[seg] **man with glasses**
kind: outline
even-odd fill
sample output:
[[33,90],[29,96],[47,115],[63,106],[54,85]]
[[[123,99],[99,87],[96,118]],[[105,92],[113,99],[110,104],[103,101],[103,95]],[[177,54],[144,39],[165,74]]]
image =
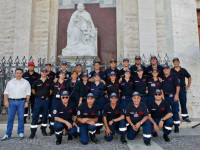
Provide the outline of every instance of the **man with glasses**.
[[151,129],[153,137],[157,137],[159,135],[157,134],[162,128],[164,133],[163,136],[163,137],[166,142],[170,142],[170,140],[168,136],[171,132],[173,125],[172,112],[171,107],[168,101],[162,99],[162,91],[159,89],[158,88],[155,92],[155,100],[151,102],[151,104],[149,106],[149,119],[153,125]]
[[2,141],[6,140],[11,137],[12,133],[13,125],[15,117],[16,112],[17,112],[18,118],[18,135],[20,139],[23,139],[24,137],[24,111],[28,106],[29,101],[31,93],[31,87],[28,81],[22,78],[23,72],[23,70],[19,68],[18,67],[15,71],[15,78],[9,81],[4,92],[4,95],[5,107],[9,108],[8,109],[8,118],[6,135],[2,138]]
[[72,140],[72,135],[74,135],[75,134],[77,130],[77,126],[76,122],[77,118],[76,106],[71,103],[69,103],[69,92],[67,91],[62,91],[61,94],[61,98],[62,102],[57,104],[53,110],[53,116],[55,120],[54,126],[55,128],[55,134],[57,139],[56,141],[56,145],[60,145],[62,141],[62,133],[63,129],[66,129],[68,134],[68,140]]
[[42,120],[41,129],[43,136],[47,136],[46,127],[47,129],[47,121],[48,111],[50,95],[53,93],[52,86],[51,87],[52,82],[51,80],[47,78],[47,69],[45,68],[41,68],[41,78],[35,81],[32,88],[32,93],[37,96],[36,97],[35,104],[32,117],[32,122],[30,127],[31,129],[31,134],[29,138],[32,139],[35,137],[35,134],[37,130],[37,125],[40,112],[42,112]]

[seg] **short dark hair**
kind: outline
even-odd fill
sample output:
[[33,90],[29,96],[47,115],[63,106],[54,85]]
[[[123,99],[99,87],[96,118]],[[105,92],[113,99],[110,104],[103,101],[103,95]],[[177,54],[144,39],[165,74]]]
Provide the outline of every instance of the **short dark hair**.
[[16,68],[15,70],[15,74],[17,71],[22,71],[23,74],[23,69],[21,68]]

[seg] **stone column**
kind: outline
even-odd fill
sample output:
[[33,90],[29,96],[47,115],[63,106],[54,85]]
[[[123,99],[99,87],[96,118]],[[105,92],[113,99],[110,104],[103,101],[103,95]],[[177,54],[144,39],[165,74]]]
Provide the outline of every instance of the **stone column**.
[[[196,0],[165,0],[167,5],[165,7],[169,9],[166,13],[168,22],[167,35],[168,33],[168,44],[170,45],[167,50],[172,60],[172,57],[179,57],[181,62],[181,66],[187,69],[191,75],[192,77],[192,83],[191,87],[188,92],[188,105],[189,113],[190,117],[195,118],[199,118],[200,114],[200,104],[199,100],[200,94],[199,90],[200,84],[200,64],[199,60],[200,56],[199,52],[198,29],[197,21],[196,6]],[[173,51],[172,55],[170,53]]]
[[139,24],[139,35],[140,55],[146,54],[145,55],[147,58],[150,57],[150,54],[155,55],[157,55],[157,41],[156,24],[155,7],[155,0],[138,0],[138,6]]

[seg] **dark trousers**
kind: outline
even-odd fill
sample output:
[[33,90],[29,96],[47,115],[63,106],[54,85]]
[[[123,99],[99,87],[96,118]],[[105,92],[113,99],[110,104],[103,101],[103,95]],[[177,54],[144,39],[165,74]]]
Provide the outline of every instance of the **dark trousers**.
[[48,112],[49,100],[44,100],[40,98],[36,98],[35,105],[33,111],[32,119],[31,128],[31,132],[34,133],[37,131],[37,125],[40,112],[42,112],[42,119],[41,130],[44,130],[42,131],[46,130],[47,126],[47,120]]
[[128,104],[132,102],[132,99],[130,98],[123,98],[122,96],[121,101],[121,103],[123,110],[126,110]]
[[115,135],[115,131],[119,131],[119,133],[121,136],[125,136],[127,132],[127,128],[126,125],[125,120],[122,120],[118,122],[114,122],[111,126],[109,124],[109,127],[111,131],[110,135],[109,136],[105,135],[105,137],[104,137],[106,141],[111,141],[112,140],[114,135]]
[[181,115],[182,119],[190,118],[189,117],[187,109],[187,90],[186,92],[185,87],[181,87],[180,89],[179,96],[181,108]]
[[[33,95],[31,95],[30,100],[31,112],[32,114],[34,106],[35,100],[35,96]],[[24,115],[24,117],[27,117],[28,115],[28,108],[25,108]]]
[[[169,135],[171,132],[173,125],[173,120],[174,119],[170,118],[164,121],[163,130],[164,135]],[[162,118],[153,118],[153,119],[158,126],[159,124],[159,123],[161,119]],[[152,124],[151,128],[152,134],[155,133],[154,127]]]

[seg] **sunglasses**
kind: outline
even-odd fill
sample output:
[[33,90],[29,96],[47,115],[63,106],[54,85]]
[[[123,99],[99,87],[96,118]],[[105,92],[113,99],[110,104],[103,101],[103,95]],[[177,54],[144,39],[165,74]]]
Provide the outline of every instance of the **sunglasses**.
[[68,99],[70,97],[62,97],[62,99]]
[[161,94],[155,94],[155,96],[161,96]]

